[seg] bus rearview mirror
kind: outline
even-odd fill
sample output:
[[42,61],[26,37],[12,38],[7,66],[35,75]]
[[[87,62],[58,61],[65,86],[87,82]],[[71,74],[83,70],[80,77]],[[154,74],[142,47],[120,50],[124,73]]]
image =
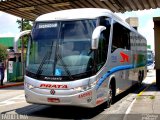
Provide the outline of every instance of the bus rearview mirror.
[[99,26],[95,28],[93,32],[92,37],[91,48],[94,49],[98,49],[98,45],[101,32],[107,28],[104,26]]
[[25,35],[30,34],[31,30],[27,30],[23,31],[16,35],[16,37],[14,39],[14,51],[17,52],[18,50],[18,41],[20,38],[21,37]]

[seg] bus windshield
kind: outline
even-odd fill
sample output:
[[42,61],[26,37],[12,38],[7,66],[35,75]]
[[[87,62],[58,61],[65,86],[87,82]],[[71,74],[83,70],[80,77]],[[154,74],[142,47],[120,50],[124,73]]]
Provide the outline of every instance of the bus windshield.
[[91,39],[92,33],[94,29],[96,26],[96,20],[76,20],[72,21],[68,21],[48,22],[40,22],[36,23],[34,29],[32,30],[31,37],[28,43],[27,60],[27,62],[26,71],[37,76],[47,76],[51,77],[56,76],[68,76],[72,79],[72,76],[80,74],[85,73],[89,75],[88,73],[92,73],[94,66],[93,67],[94,60],[93,56],[94,52],[92,52],[91,47]]

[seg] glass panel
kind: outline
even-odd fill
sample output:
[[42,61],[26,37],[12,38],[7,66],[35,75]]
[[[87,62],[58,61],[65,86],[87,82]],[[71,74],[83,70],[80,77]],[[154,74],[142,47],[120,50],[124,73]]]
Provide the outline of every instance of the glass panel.
[[89,71],[92,71],[93,67],[93,53],[91,53],[91,39],[92,33],[95,27],[96,20],[79,20],[75,21],[63,21],[48,23],[37,23],[37,24],[33,30],[31,37],[32,38],[30,41],[31,44],[28,51],[29,51],[27,65],[28,63],[27,70],[28,71],[37,75],[52,76],[67,76],[85,73]]

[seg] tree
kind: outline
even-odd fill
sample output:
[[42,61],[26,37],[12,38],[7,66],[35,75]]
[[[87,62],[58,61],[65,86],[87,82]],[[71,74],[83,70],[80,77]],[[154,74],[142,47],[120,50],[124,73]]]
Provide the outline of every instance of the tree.
[[[23,47],[27,47],[28,40],[28,36],[24,36],[22,39],[21,41],[20,39],[21,49],[22,47],[21,51],[21,55],[22,67],[22,75],[24,78],[24,66],[25,68],[24,61],[26,60],[26,56],[25,55],[27,54],[23,54],[25,53],[23,52],[27,50]],[[19,31],[30,30],[31,30],[32,26],[32,24],[29,20],[23,19],[19,20],[19,18],[16,22],[18,23],[19,27],[17,27],[21,30]],[[23,45],[25,46],[22,46],[22,42],[23,40]],[[23,25],[22,23],[23,21]]]
[[1,62],[7,59],[8,55],[7,48],[4,46],[0,44],[0,62]]
[[[31,30],[32,26],[32,22],[28,20],[24,19],[23,20],[23,30]],[[22,27],[22,20],[17,19],[19,20],[15,21],[17,22],[19,26],[18,27],[21,31]]]
[[[17,19],[17,21],[15,22],[17,22],[19,26],[18,27],[20,30],[21,32],[22,28],[22,20],[23,20],[23,31],[26,30],[31,30],[32,26],[32,22],[28,20],[25,19],[20,20],[21,19]],[[24,36],[26,37],[23,37],[24,46],[26,47],[27,45],[28,40],[28,36]],[[21,40],[20,43],[21,45]]]

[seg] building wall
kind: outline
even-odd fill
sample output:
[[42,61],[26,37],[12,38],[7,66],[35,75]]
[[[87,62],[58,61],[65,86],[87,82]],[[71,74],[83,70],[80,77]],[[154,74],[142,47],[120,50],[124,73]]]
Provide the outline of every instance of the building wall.
[[[7,47],[8,48],[15,46],[14,45],[14,37],[0,37],[0,44],[1,44]],[[20,46],[20,41],[18,41],[18,46]]]
[[14,37],[0,37],[0,44],[1,44],[9,48],[9,47],[13,47],[14,43]]

